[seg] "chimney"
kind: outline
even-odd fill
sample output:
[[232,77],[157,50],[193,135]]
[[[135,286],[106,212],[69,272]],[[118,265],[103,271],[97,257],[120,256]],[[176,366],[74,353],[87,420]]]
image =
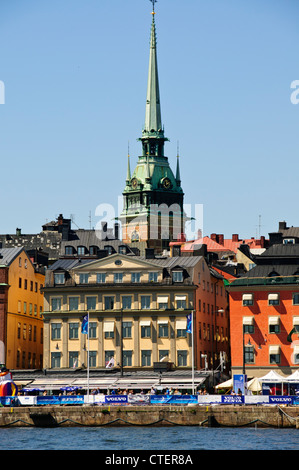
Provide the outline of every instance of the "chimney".
[[221,245],[224,245],[224,235],[223,234],[219,234],[219,239],[218,243]]
[[16,234],[17,236],[21,236],[21,228],[16,228]]
[[280,223],[279,221],[279,231],[284,230],[288,229],[287,228],[287,225],[285,221],[281,221]]
[[115,223],[114,226],[114,236],[117,241],[119,238],[119,223]]
[[211,240],[215,242],[217,241],[217,237],[216,233],[212,233],[210,236]]
[[61,214],[60,213],[58,219],[57,217],[58,225],[62,225],[63,223],[63,215]]
[[239,241],[239,237],[238,234],[233,234],[232,237],[232,241],[234,242],[238,242]]
[[148,259],[155,259],[155,256],[154,249],[150,248],[146,248],[145,251],[145,258]]

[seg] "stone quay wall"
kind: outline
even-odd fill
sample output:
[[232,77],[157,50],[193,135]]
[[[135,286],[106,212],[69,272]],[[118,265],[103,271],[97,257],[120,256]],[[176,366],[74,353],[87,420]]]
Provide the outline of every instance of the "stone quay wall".
[[55,406],[47,405],[45,406],[21,407],[0,407],[0,427],[17,427],[32,426],[36,427],[81,426],[170,426],[178,425],[183,426],[228,427],[250,427],[299,428],[299,406],[281,406],[277,405],[267,406],[227,405],[194,405],[190,406],[166,405],[127,405],[99,406],[95,405],[71,406]]

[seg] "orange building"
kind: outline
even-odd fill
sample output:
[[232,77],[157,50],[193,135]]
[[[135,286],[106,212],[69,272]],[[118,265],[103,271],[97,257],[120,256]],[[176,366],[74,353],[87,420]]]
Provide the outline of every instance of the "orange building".
[[229,325],[229,316],[227,295],[223,281],[223,277],[207,264],[203,257],[202,262],[202,267],[195,296],[195,362],[198,369],[206,368],[215,370],[224,367],[223,372],[229,372],[230,360]]
[[5,365],[9,369],[27,369],[42,368],[43,346],[43,320],[42,316],[43,306],[43,294],[40,287],[43,287],[45,278],[43,268],[39,268],[35,267],[22,247],[16,248],[6,248],[0,249],[0,364]]
[[256,260],[259,263],[244,276],[233,281],[229,287],[229,300],[230,308],[232,373],[245,373],[250,377],[260,377],[272,370],[286,376],[296,371],[299,367],[299,245],[287,245],[279,244],[271,247]]

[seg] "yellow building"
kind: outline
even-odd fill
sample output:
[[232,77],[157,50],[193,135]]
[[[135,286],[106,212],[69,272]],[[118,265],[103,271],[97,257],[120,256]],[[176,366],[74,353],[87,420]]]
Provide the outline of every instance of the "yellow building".
[[[44,322],[44,368],[65,368],[87,366],[87,351],[89,350],[89,366],[96,368],[105,368],[112,358],[116,367],[133,369],[151,368],[163,359],[180,368],[192,368],[192,347],[191,334],[187,332],[187,315],[193,311],[195,286],[193,282],[194,273],[202,257],[148,258],[116,253],[97,260],[60,259],[47,271],[44,291],[45,297]],[[87,342],[87,335],[81,332],[82,318],[89,311],[89,348]]]
[[43,345],[43,321],[42,317],[43,303],[43,293],[40,291],[44,284],[45,277],[42,268],[39,270],[32,262],[22,247],[15,248],[6,248],[0,249],[0,363],[5,365],[8,369],[37,369],[42,367]]

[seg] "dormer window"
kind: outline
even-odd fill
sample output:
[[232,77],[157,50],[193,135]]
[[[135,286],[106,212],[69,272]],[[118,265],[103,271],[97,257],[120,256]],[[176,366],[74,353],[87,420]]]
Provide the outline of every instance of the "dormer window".
[[122,245],[120,246],[119,246],[118,250],[119,254],[126,254],[126,246]]
[[54,283],[57,284],[64,284],[65,282],[65,274],[63,273],[54,273]]
[[73,253],[74,251],[72,246],[66,246],[65,249],[65,255],[73,255]]
[[174,282],[183,282],[183,272],[181,271],[173,271],[172,276]]
[[109,245],[107,245],[103,248],[107,251],[108,255],[111,255],[113,252],[113,247]]
[[77,254],[80,255],[85,255],[86,251],[86,248],[83,246],[78,246],[77,250]]
[[92,255],[96,255],[97,253],[97,246],[90,246],[89,249],[89,254]]

